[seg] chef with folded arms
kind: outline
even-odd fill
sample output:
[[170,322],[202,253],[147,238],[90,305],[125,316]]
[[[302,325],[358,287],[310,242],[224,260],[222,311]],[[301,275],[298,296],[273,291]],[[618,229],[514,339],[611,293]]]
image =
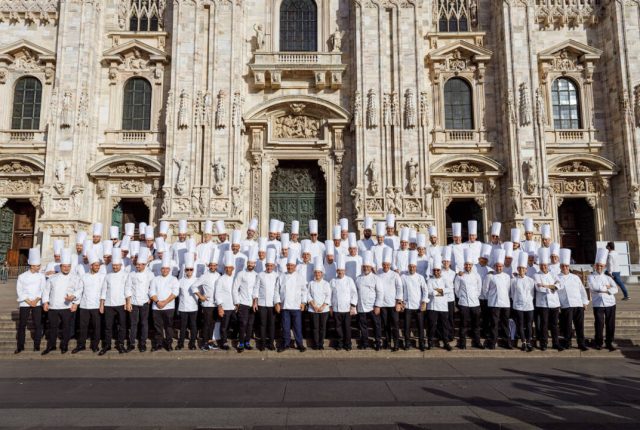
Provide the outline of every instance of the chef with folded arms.
[[521,252],[516,263],[517,269],[511,280],[510,287],[510,295],[513,305],[513,314],[516,323],[517,337],[521,342],[521,351],[531,352],[533,348],[531,343],[534,303],[536,291],[535,286],[535,281],[526,275],[528,260],[528,253]]
[[385,341],[383,348],[389,348],[393,351],[399,350],[399,313],[401,309],[403,296],[403,289],[400,275],[391,269],[393,251],[389,246],[384,249],[381,264],[382,268],[378,274],[378,278],[383,290],[383,296],[381,310],[381,318],[382,326],[385,336]]
[[552,346],[560,352],[564,349],[559,342],[559,332],[558,323],[560,308],[560,301],[558,291],[563,287],[556,275],[549,271],[550,259],[550,248],[540,247],[538,251],[539,272],[533,277],[536,284],[536,305],[539,309],[539,313],[540,323],[538,333],[538,337],[540,341],[540,349],[544,351],[547,347],[548,341],[548,334],[551,330],[552,340]]
[[296,270],[296,257],[289,255],[286,267],[287,271],[279,275],[274,293],[275,310],[282,315],[282,325],[283,341],[282,345],[278,347],[277,351],[282,352],[289,348],[291,339],[291,328],[293,328],[297,346],[300,352],[307,351],[303,343],[301,313],[305,308],[308,301],[307,284],[305,280]]
[[201,303],[203,318],[202,341],[201,350],[206,351],[214,350],[218,349],[213,340],[214,327],[217,314],[217,306],[215,302],[215,293],[216,283],[220,276],[217,267],[219,259],[219,250],[215,246],[208,257],[209,261],[208,270],[199,278],[197,283],[193,286],[199,290],[193,292],[198,296]]
[[218,344],[219,348],[223,350],[228,350],[229,346],[227,345],[228,331],[232,315],[235,311],[235,307],[233,299],[233,292],[234,272],[236,267],[236,263],[234,255],[232,251],[226,251],[223,258],[224,272],[216,282],[215,291],[215,299],[218,309],[218,315],[220,323],[220,338]]
[[510,337],[509,324],[510,309],[511,305],[509,296],[510,290],[510,276],[503,272],[505,252],[502,248],[496,248],[493,253],[494,267],[495,272],[488,275],[485,279],[483,285],[483,294],[487,301],[487,306],[490,317],[490,329],[487,341],[487,347],[495,350],[500,332],[505,336],[504,342],[506,349],[513,349]]
[[384,294],[384,289],[377,276],[374,272],[375,266],[373,259],[373,254],[370,250],[363,253],[363,262],[361,275],[357,277],[355,282],[358,294],[358,301],[357,308],[360,331],[360,343],[357,349],[365,349],[369,347],[368,326],[368,320],[372,320],[374,327],[374,350],[379,351],[381,347],[381,324],[380,311],[383,304]]
[[29,270],[19,275],[16,284],[17,296],[17,300],[19,304],[19,318],[17,334],[17,346],[15,353],[17,354],[23,351],[25,346],[25,336],[28,319],[30,315],[34,326],[34,351],[39,351],[42,334],[42,302],[41,300],[47,281],[43,273],[40,273],[41,263],[40,248],[30,248],[27,263],[29,266]]
[[238,316],[239,324],[239,333],[237,351],[241,352],[244,350],[251,350],[252,348],[250,343],[252,335],[255,316],[253,308],[253,294],[257,281],[257,274],[255,270],[256,262],[258,255],[258,249],[254,246],[249,249],[245,267],[236,274],[232,290],[233,300]]
[[[442,264],[442,258],[440,254],[435,254],[432,264],[432,275],[427,282],[429,293],[429,301],[427,305],[428,333],[428,342],[427,349],[434,347],[437,340],[437,333],[445,334],[449,332],[448,323],[448,307],[447,290],[454,288],[449,280],[441,276]],[[452,350],[447,337],[443,335],[443,348],[448,351]]]
[[466,349],[466,337],[467,331],[471,331],[472,341],[473,348],[485,349],[480,340],[480,328],[481,324],[480,317],[481,315],[479,298],[482,290],[482,280],[480,276],[474,269],[473,253],[470,248],[465,248],[463,254],[464,263],[463,266],[463,272],[458,274],[454,280],[454,293],[458,300],[458,305],[460,317],[459,338],[458,348],[462,349]]

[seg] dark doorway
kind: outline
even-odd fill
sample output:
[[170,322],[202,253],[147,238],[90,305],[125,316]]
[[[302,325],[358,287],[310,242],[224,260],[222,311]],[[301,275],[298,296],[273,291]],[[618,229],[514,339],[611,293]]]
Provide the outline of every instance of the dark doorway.
[[560,241],[561,247],[571,249],[572,253],[572,258],[576,264],[589,264],[593,263],[595,257],[596,243],[594,211],[588,204],[584,198],[565,198],[558,210],[558,214],[560,229]]
[[[118,205],[112,210],[112,225],[119,227],[122,235],[123,233],[123,226],[127,223],[133,223],[137,225],[141,222],[149,223],[149,210],[141,199],[122,199]],[[137,236],[134,236],[134,240],[138,240]]]
[[33,247],[34,239],[35,217],[35,209],[32,204],[25,200],[9,200],[0,210],[0,262],[6,261],[8,266],[12,268],[20,266],[25,266],[27,263],[29,249]]
[[449,205],[446,210],[446,221],[447,243],[452,243],[451,228],[451,223],[458,222],[462,224],[462,240],[465,241],[468,239],[468,229],[467,222],[470,220],[476,220],[478,224],[478,240],[484,240],[483,212],[479,205],[476,203],[474,199],[454,199]]
[[269,217],[283,221],[289,229],[292,220],[298,220],[300,224],[300,238],[309,238],[308,219],[317,219],[320,240],[326,237],[326,183],[316,160],[305,161],[297,160],[280,160],[278,165],[272,176],[270,184]]

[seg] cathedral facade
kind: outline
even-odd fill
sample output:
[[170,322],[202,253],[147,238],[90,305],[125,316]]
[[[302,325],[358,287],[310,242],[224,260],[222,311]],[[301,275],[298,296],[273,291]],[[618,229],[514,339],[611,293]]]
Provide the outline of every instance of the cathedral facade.
[[65,239],[99,221],[107,225],[188,218],[190,231],[198,237],[206,219],[224,219],[228,226],[241,227],[258,217],[261,235],[266,235],[269,218],[302,221],[302,237],[308,218],[320,219],[321,235],[344,216],[359,230],[366,215],[379,220],[394,212],[399,224],[424,231],[434,224],[444,242],[452,221],[478,220],[483,237],[493,220],[503,221],[503,240],[509,240],[508,227],[522,226],[523,218],[533,218],[537,227],[551,223],[553,239],[574,250],[577,262],[592,262],[596,240],[629,240],[633,262],[639,259],[640,223],[640,43],[640,1],[629,0],[0,0],[0,115],[0,261],[18,262],[30,245],[41,244],[46,253],[55,239]]

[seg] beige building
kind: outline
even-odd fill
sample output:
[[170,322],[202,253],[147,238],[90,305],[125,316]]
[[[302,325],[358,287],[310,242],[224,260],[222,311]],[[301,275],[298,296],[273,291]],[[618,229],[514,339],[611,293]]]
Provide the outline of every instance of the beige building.
[[359,225],[366,215],[381,219],[387,211],[395,213],[400,224],[423,230],[435,223],[442,238],[450,231],[450,222],[478,219],[485,234],[492,220],[504,221],[503,238],[527,216],[552,225],[554,239],[573,249],[577,261],[591,261],[597,239],[629,240],[634,263],[639,259],[640,221],[640,176],[638,146],[640,119],[640,1],[634,0],[15,0],[0,0],[0,255],[15,264],[33,242],[49,249],[54,239],[65,238],[97,221],[116,224],[189,218],[191,231],[198,235],[206,219],[224,219],[231,225],[240,227],[256,216],[265,235],[270,216],[283,220],[319,218],[323,232],[343,215]]

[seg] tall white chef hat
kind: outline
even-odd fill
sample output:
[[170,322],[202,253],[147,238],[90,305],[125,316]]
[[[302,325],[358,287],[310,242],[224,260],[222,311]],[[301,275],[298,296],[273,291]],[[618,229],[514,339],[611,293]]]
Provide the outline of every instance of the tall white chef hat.
[[178,222],[178,233],[181,234],[186,234],[187,232],[187,220],[185,219],[180,219]]
[[64,247],[64,240],[60,239],[57,239],[53,241],[53,249],[54,255],[60,256],[62,251]]
[[195,264],[195,259],[193,254],[188,253],[184,255],[184,267],[187,268],[194,268]]
[[266,237],[262,236],[258,238],[258,251],[266,251],[267,249],[267,244],[268,240]]
[[524,231],[527,232],[534,232],[534,224],[533,219],[529,218],[525,218],[523,224],[524,222]]
[[518,267],[524,267],[524,268],[528,267],[528,253],[524,252],[520,252],[517,264]]
[[301,247],[300,245],[301,254],[310,253],[311,253],[311,241],[307,239],[301,241]]
[[34,265],[36,266],[41,264],[40,248],[31,248],[29,249],[28,260],[28,264],[30,265]]
[[393,259],[393,250],[390,248],[387,247],[383,249],[383,263],[391,263]]
[[412,243],[417,243],[417,231],[414,229],[410,229],[409,232],[409,242]]
[[429,237],[437,237],[438,235],[437,231],[437,227],[435,226],[430,226],[429,225],[428,230]]
[[113,248],[112,263],[113,264],[122,264],[123,260],[122,257],[122,253],[121,248]]
[[138,229],[139,235],[145,235],[147,225],[148,224],[144,222],[140,222],[138,225]]
[[394,228],[395,226],[395,215],[390,213],[386,215],[386,226],[389,228]]
[[363,254],[363,261],[362,265],[364,266],[368,266],[372,268],[374,267],[373,256],[373,255],[372,251],[368,250],[366,250]]
[[340,224],[341,231],[347,231],[349,230],[348,225],[348,219],[346,218],[341,218],[339,221],[339,226]]
[[400,231],[400,241],[404,242],[408,242],[409,240],[409,228],[407,227],[402,227]]
[[234,256],[232,251],[225,251],[224,258],[224,266],[227,267],[235,267],[235,256]]
[[299,221],[297,220],[293,220],[291,224],[291,234],[299,234]]
[[494,236],[500,236],[501,228],[502,224],[499,222],[493,222],[491,228],[491,235]]
[[220,259],[220,249],[216,247],[214,248],[212,248],[210,252],[209,264],[218,264]]
[[521,232],[519,228],[511,228],[510,235],[511,242],[518,243],[516,242],[520,242],[521,238]]
[[101,223],[95,223],[93,226],[93,230],[92,234],[95,236],[102,236],[103,230],[103,224]]
[[560,246],[558,243],[554,242],[549,245],[550,255],[554,255],[559,257]]
[[282,221],[278,221],[278,233],[280,233],[284,232],[285,227],[285,223]]
[[275,248],[269,248],[268,250],[267,248],[266,260],[266,264],[275,264],[276,255],[276,251]]
[[292,264],[296,265],[297,263],[297,255],[294,253],[290,253],[287,258],[287,265]]
[[256,231],[257,231],[258,223],[258,219],[256,218],[252,218],[248,226],[247,230]]
[[124,231],[125,235],[132,237],[134,236],[135,232],[135,224],[133,223],[125,223],[124,227]]
[[452,252],[452,248],[449,246],[444,246],[442,249],[442,260],[445,261],[451,261]]
[[145,240],[153,240],[155,237],[153,226],[146,226],[143,233],[145,237]]
[[559,261],[561,265],[570,265],[571,263],[571,250],[566,248],[562,248],[559,252]]
[[504,249],[505,253],[505,257],[513,257],[513,242],[507,241],[502,244],[502,248]]
[[119,237],[119,227],[117,226],[110,226],[109,231],[109,235],[110,239],[118,239]]
[[171,268],[172,266],[172,259],[170,253],[164,253],[162,257],[162,268]]
[[341,238],[341,229],[339,225],[334,225],[332,229],[332,237],[335,241],[336,240]]
[[109,240],[105,240],[102,242],[103,256],[112,256],[113,246],[113,242],[112,242]]
[[241,231],[239,230],[235,229],[232,231],[231,238],[231,243],[234,244],[240,244],[241,242]]
[[339,253],[336,256],[336,269],[339,270],[345,270],[346,268],[346,260],[343,254]]
[[483,258],[489,259],[491,255],[492,249],[491,245],[489,244],[483,244],[481,248],[480,256]]
[[224,220],[217,220],[216,223],[216,231],[218,235],[227,233],[226,232],[225,224]]
[[609,252],[606,248],[597,248],[595,263],[596,264],[601,264],[606,265]]
[[469,248],[464,248],[463,252],[464,262],[465,263],[471,263],[473,264],[477,262],[473,260],[474,255],[473,251]]
[[187,252],[190,253],[195,254],[197,246],[196,241],[194,238],[190,238],[186,240],[186,244]]
[[386,222],[382,221],[376,223],[376,236],[383,236],[383,238],[386,234]]
[[462,224],[458,222],[456,222],[451,224],[452,230],[452,236],[455,237],[461,237],[462,235]]
[[91,265],[95,264],[100,262],[99,258],[97,254],[94,250],[89,250],[87,256],[88,264]]
[[151,252],[150,254],[150,249],[147,247],[140,247],[139,251],[138,252],[138,257],[137,262],[140,263],[145,264],[148,262]]
[[309,220],[309,233],[312,234],[318,234],[318,220],[311,219],[313,220]]
[[408,265],[417,265],[418,255],[417,251],[416,250],[412,250],[410,251],[409,252]]
[[158,231],[160,235],[167,235],[170,227],[170,223],[168,221],[164,220],[162,222],[161,220],[158,229]]
[[205,223],[203,231],[204,234],[212,235],[213,233],[213,227],[214,225],[212,221],[210,220],[206,220]]
[[550,239],[551,237],[551,229],[549,224],[543,224],[541,227],[541,237],[544,239]]
[[71,249],[69,248],[63,248],[61,252],[61,260],[60,264],[63,265],[70,265],[71,263]]
[[505,250],[501,249],[496,249],[494,252],[494,264],[504,264],[505,258]]
[[420,248],[425,248],[426,246],[426,235],[423,233],[418,233],[417,236],[417,247]]
[[277,233],[278,231],[279,223],[277,219],[270,219],[269,226],[269,233]]
[[[131,241],[129,245],[129,253],[131,256],[135,256],[139,255],[139,252],[141,248],[140,243],[139,241]],[[148,249],[146,246],[144,247],[147,249]]]
[[477,221],[475,220],[468,220],[467,222],[468,230],[468,234],[471,235],[477,235]]
[[436,253],[433,257],[432,264],[432,269],[442,269],[442,258],[440,254]]
[[313,261],[314,267],[314,272],[316,271],[325,272],[325,270],[322,257],[318,256],[316,257],[315,257]]
[[327,240],[326,242],[325,240],[325,254],[328,255],[334,256],[335,254],[335,248],[334,244],[331,240]]
[[356,233],[354,232],[350,232],[348,235],[348,247],[351,248],[356,248],[358,247],[357,242]]
[[157,237],[159,238],[155,238],[154,245],[156,251],[159,252],[165,252],[166,250],[166,245],[165,240],[161,237]]
[[254,262],[256,262],[258,259],[258,250],[256,246],[253,246],[249,248],[247,256],[247,261]]
[[82,252],[83,256],[84,256],[88,255],[88,251],[92,249],[93,245],[92,240],[90,239],[85,239],[83,242],[83,248]]
[[290,245],[290,240],[289,233],[282,233],[280,238],[281,246],[282,249],[288,249]]
[[538,250],[538,263],[541,264],[549,264],[550,262],[550,253],[548,248],[540,247]]
[[87,237],[87,233],[84,231],[78,231],[76,235],[76,237],[75,244],[78,245],[83,244],[84,241]]
[[364,218],[364,226],[363,226],[365,230],[368,229],[373,229],[373,219],[370,217],[368,216]]
[[120,248],[125,251],[129,251],[130,247],[131,240],[130,237],[125,235],[122,239],[120,243]]

